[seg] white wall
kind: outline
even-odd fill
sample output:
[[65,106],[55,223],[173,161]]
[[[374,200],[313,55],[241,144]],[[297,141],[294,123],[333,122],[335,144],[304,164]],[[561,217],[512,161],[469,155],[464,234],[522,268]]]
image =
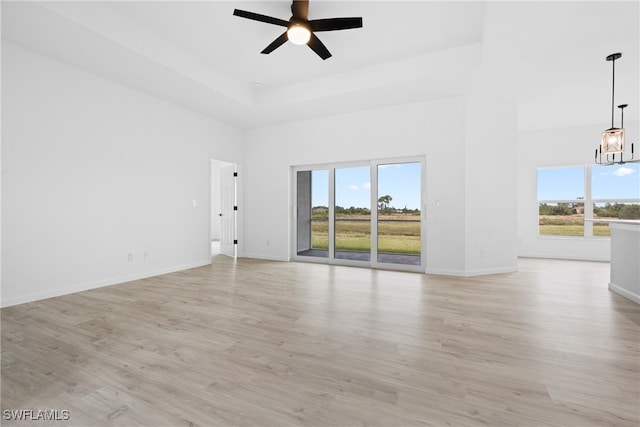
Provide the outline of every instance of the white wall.
[[[477,221],[471,221],[471,231],[465,229],[468,200],[476,206],[477,201],[468,195],[467,184],[472,183],[478,174],[487,174],[482,166],[476,167],[474,157],[465,158],[466,143],[474,144],[476,138],[467,136],[468,132],[483,131],[482,139],[492,127],[478,126],[478,121],[487,120],[493,123],[513,119],[515,128],[515,114],[505,116],[493,103],[488,109],[478,100],[473,108],[474,126],[467,130],[464,123],[467,118],[466,102],[464,98],[451,99],[410,104],[255,129],[247,133],[245,159],[246,176],[245,197],[247,204],[245,220],[245,256],[288,261],[291,256],[290,239],[292,210],[290,166],[411,156],[426,156],[426,164],[427,272],[433,273],[462,275],[510,269],[515,265],[515,243],[510,245],[511,252],[506,259],[499,245],[504,239],[499,236],[511,232],[510,241],[515,242],[515,226],[493,230],[499,237],[487,236],[483,228],[476,225]],[[488,256],[474,261],[470,269],[467,265],[465,248],[469,241],[484,248],[487,254],[496,254],[495,259]],[[515,186],[503,195],[505,203],[515,206]],[[503,158],[515,163],[515,149],[504,153]],[[509,142],[515,144],[515,132],[508,132]],[[492,183],[493,178],[482,178]],[[465,236],[465,231],[473,233]]]
[[[209,263],[209,238],[210,158],[239,162],[242,155],[242,134],[236,129],[13,45],[2,42],[2,172],[2,305],[5,306]],[[128,261],[128,251],[133,253],[133,261]],[[192,200],[198,201],[198,207],[192,206]]]
[[486,97],[467,97],[466,102],[466,142],[465,146],[466,194],[466,247],[466,274],[498,273],[517,270],[517,198],[516,163],[518,142],[517,135],[517,110],[515,104],[503,100]]
[[[600,142],[600,134],[607,127],[606,116],[601,125],[523,132],[519,136],[518,167],[517,171],[518,185],[518,225],[519,255],[528,257],[558,258],[603,261],[610,261],[610,239],[599,238],[538,236],[537,169],[542,167],[590,165],[594,163],[594,152]],[[635,142],[638,148],[638,121],[625,120],[626,137],[629,142]]]

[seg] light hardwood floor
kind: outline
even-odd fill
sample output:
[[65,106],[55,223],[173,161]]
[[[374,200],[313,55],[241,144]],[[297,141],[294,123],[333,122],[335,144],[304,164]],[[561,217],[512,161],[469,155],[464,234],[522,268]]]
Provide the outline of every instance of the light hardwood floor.
[[[521,259],[517,273],[470,278],[459,278],[300,263],[286,263],[216,257],[210,266],[2,309],[2,409],[67,409],[71,419],[58,425],[99,426],[279,426],[300,425],[329,426],[638,426],[640,422],[640,306],[607,290],[609,266],[603,263]],[[3,420],[3,425],[30,425]],[[31,425],[51,425],[39,420]]]

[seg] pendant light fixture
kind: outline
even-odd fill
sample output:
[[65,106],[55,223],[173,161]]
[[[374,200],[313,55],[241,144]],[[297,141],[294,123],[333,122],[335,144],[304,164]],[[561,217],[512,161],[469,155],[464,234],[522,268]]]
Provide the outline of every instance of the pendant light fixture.
[[[612,62],[612,84],[611,127],[603,132],[601,136],[601,143],[599,149],[596,149],[595,156],[595,163],[603,165],[612,165],[616,163],[621,164],[628,162],[636,162],[640,160],[634,160],[634,145],[631,143],[631,159],[624,160],[625,143],[624,116],[624,110],[629,104],[622,104],[617,107],[621,109],[621,125],[619,129],[614,126],[615,96],[615,61],[623,56],[621,53],[614,53],[607,56],[606,60]],[[601,159],[603,154],[605,155],[605,160]],[[619,154],[619,159],[616,159],[616,154]]]

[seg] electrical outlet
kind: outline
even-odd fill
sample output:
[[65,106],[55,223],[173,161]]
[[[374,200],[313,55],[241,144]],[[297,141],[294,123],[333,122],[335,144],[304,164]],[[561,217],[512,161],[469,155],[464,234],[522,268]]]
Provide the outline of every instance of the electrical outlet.
[[149,257],[149,251],[145,249],[143,253],[144,260],[147,260]]
[[134,257],[134,256],[133,252],[128,252],[127,255],[127,259],[129,262],[133,261]]

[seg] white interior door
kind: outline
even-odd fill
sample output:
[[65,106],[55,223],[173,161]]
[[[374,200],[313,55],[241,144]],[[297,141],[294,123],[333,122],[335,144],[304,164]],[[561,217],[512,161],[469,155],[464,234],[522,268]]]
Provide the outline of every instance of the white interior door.
[[223,166],[220,171],[220,221],[221,228],[220,231],[220,252],[224,255],[234,257],[236,256],[236,212],[235,208],[236,204],[236,188],[235,165]]

